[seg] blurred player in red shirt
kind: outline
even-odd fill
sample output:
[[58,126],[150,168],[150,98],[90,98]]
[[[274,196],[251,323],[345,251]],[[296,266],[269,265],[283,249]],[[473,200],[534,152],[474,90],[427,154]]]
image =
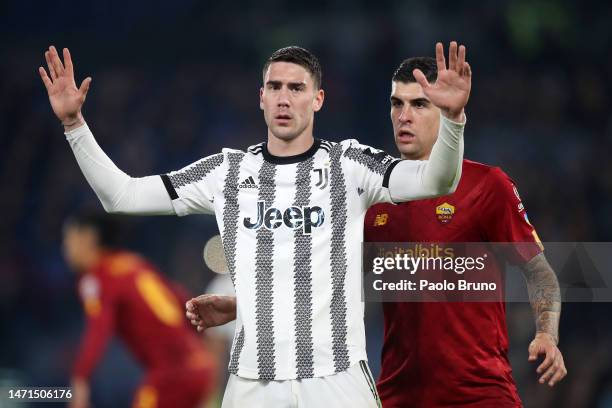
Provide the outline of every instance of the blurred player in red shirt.
[[[481,303],[383,302],[384,320],[384,339],[381,374],[377,386],[384,407],[520,407],[521,403],[511,372],[508,356],[508,341],[504,302]],[[556,277],[543,254],[537,234],[528,219],[514,182],[499,168],[464,160],[461,180],[455,193],[437,198],[395,204],[378,204],[370,208],[365,217],[365,242],[532,242],[518,246],[511,256],[513,262],[520,265],[525,275],[536,322],[536,335],[529,347],[529,361],[536,361],[539,354],[546,357],[537,369],[541,382],[552,386],[566,375],[562,354],[557,347],[560,310],[560,292]],[[412,58],[403,62],[392,77],[391,112],[395,142],[403,159],[427,160],[438,133],[440,111],[429,100],[423,88],[414,78],[413,71],[419,68],[431,83],[437,79],[437,64],[434,58]]]
[[89,406],[89,390],[88,379],[100,359],[111,336],[116,332],[146,371],[143,382],[137,391],[133,403],[134,408],[196,407],[209,398],[214,386],[216,360],[204,347],[202,342],[184,319],[182,306],[188,297],[181,289],[164,279],[152,265],[139,255],[114,248],[113,244],[116,237],[116,223],[110,216],[93,214],[74,216],[65,224],[63,245],[66,262],[78,273],[78,290],[87,318],[87,326],[74,367],[72,380],[73,394],[71,408],[83,408]]

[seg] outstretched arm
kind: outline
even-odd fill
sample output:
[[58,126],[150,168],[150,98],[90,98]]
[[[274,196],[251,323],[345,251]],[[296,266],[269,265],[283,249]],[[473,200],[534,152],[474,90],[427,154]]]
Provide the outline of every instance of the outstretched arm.
[[562,355],[557,346],[559,337],[558,330],[561,308],[560,288],[554,272],[543,254],[538,254],[522,268],[527,284],[530,301],[534,314],[536,326],[536,336],[529,346],[529,361],[533,362],[537,360],[538,355],[542,354],[546,357],[537,369],[537,373],[541,375],[539,382],[543,384],[547,382],[549,386],[553,386],[566,376],[567,372]]
[[55,47],[51,46],[45,53],[49,76],[43,67],[39,67],[39,72],[48,94],[51,106],[55,114],[64,126],[66,136],[82,171],[90,185],[96,193],[106,211],[114,213],[155,214],[174,214],[174,210],[169,196],[160,177],[156,176],[133,178],[121,171],[108,157],[96,142],[84,119],[81,111],[92,80],[87,76],[78,89],[75,82],[73,65],[69,49],[63,48],[64,64],[61,60]]
[[[423,73],[418,69],[414,70],[413,75],[430,101],[441,110],[440,126],[437,140],[433,147],[429,160],[425,162],[404,160],[398,163],[391,173],[389,181],[389,190],[394,201],[401,201],[425,198],[449,194],[455,191],[460,179],[463,155],[463,131],[465,123],[464,108],[468,101],[471,89],[471,81],[472,73],[469,65],[466,61],[466,48],[462,45],[458,47],[457,43],[452,41],[449,48],[449,63],[447,69],[443,46],[440,42],[436,44],[437,78],[435,84],[430,84]],[[405,181],[416,177],[416,183],[408,183]]]

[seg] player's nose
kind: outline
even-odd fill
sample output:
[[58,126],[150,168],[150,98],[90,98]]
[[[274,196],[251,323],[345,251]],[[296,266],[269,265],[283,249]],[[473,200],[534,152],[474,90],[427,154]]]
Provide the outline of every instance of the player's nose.
[[398,118],[399,122],[404,123],[411,123],[413,119],[413,115],[411,109],[407,107],[403,109],[402,110]]
[[278,92],[278,96],[277,105],[280,107],[288,107],[290,104],[290,92],[287,87],[282,87],[280,91]]

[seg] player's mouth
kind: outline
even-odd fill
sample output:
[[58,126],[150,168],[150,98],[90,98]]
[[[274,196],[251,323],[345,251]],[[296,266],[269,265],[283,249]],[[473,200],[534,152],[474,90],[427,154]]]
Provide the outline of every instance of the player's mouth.
[[274,118],[277,123],[282,126],[283,125],[288,125],[292,118],[292,116],[288,114],[277,114]]
[[397,138],[398,142],[403,143],[411,143],[415,141],[417,136],[413,133],[407,130],[400,130],[397,135]]

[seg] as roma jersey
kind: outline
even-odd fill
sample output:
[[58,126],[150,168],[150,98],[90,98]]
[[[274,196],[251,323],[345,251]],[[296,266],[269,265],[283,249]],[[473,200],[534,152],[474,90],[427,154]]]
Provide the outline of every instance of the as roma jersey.
[[110,337],[115,334],[121,338],[146,371],[166,370],[178,367],[185,370],[209,367],[214,361],[184,317],[183,306],[188,297],[180,289],[164,279],[145,259],[128,252],[106,253],[97,265],[79,280],[79,294],[83,303],[87,317],[87,326],[73,372],[74,376],[88,378],[101,356]]
[[[444,407],[451,406],[474,407],[516,407],[521,405],[507,355],[508,343],[504,302],[478,303],[433,303],[396,302],[383,304],[384,318],[384,339],[381,374],[377,385],[384,407]],[[461,180],[454,194],[437,198],[403,203],[398,205],[378,204],[370,208],[365,219],[365,242],[530,242],[534,245],[522,245],[512,256],[514,263],[525,263],[542,251],[534,229],[527,219],[526,212],[514,183],[501,169],[470,161],[464,160]]]

